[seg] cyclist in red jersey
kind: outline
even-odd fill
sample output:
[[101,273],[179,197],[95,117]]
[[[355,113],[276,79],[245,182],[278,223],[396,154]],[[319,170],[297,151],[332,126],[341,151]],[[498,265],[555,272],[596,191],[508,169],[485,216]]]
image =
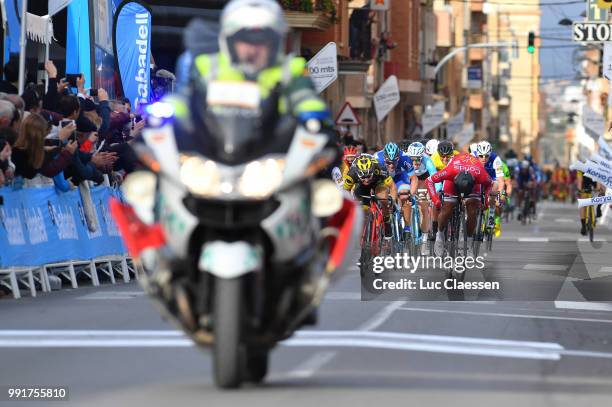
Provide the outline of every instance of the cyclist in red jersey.
[[[488,205],[489,193],[493,182],[482,164],[475,156],[468,153],[464,153],[456,156],[449,162],[446,168],[427,178],[426,183],[432,202],[436,208],[441,209],[438,220],[439,227],[434,248],[435,253],[439,256],[443,255],[445,237],[444,232],[448,223],[459,194],[463,195],[467,214],[468,256],[473,256],[472,246],[477,218],[477,213],[480,203],[481,190],[485,187],[485,206]],[[444,203],[440,200],[435,190],[435,184],[443,181],[443,189]]]

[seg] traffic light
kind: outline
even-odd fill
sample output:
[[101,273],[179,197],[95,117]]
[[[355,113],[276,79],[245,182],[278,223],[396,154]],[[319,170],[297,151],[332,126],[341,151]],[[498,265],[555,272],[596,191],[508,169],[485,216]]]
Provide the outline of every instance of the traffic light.
[[533,54],[535,50],[535,35],[533,31],[530,31],[528,34],[528,45],[527,49],[530,54]]

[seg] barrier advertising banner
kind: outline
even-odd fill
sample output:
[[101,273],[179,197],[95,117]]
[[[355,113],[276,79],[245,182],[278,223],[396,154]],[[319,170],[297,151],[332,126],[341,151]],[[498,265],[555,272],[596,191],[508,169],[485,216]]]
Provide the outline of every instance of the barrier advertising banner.
[[150,84],[151,27],[151,11],[144,3],[137,1],[124,1],[118,8],[115,13],[113,27],[113,44],[115,52],[115,64],[119,72],[124,95],[131,101],[133,107],[144,104],[149,102],[151,93]]
[[0,209],[0,268],[37,266],[45,264],[74,260],[90,260],[99,257],[124,254],[126,251],[117,227],[109,212],[108,202],[111,196],[118,196],[117,192],[107,187],[99,187],[91,189],[91,196],[95,209],[98,227],[93,231],[88,228],[81,197],[78,189],[58,194],[54,187],[17,189],[0,188],[0,194],[4,202]]

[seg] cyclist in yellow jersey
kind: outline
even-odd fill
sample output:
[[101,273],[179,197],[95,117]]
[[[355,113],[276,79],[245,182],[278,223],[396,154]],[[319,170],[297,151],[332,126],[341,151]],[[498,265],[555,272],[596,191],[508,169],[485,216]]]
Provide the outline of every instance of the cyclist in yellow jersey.
[[455,150],[453,150],[451,155],[446,155],[444,161],[438,149],[431,157],[431,159],[434,165],[438,171],[443,170],[452,157],[453,157],[459,154],[459,151]]
[[[443,140],[437,145],[437,149],[430,157],[437,171],[442,171],[452,159],[452,158],[460,153],[454,148],[453,142],[447,140]],[[438,219],[440,212],[436,207],[432,207],[432,230],[433,234],[430,236],[435,236],[438,230]]]

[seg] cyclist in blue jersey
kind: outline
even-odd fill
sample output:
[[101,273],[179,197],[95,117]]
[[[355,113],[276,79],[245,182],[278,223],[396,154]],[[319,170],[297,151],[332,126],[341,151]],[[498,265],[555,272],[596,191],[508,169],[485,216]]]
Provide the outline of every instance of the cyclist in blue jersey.
[[[515,171],[518,193],[518,208],[523,208],[523,200],[526,194],[530,195],[532,205],[535,205],[535,200],[536,178],[535,172],[527,160],[522,160]],[[522,213],[519,211],[519,220],[522,220]]]
[[[431,202],[428,196],[425,180],[430,176],[435,174],[437,170],[431,159],[425,154],[426,146],[419,142],[414,142],[408,146],[406,153],[411,159],[417,181],[417,195],[421,216],[421,230],[424,235],[430,232],[432,215],[429,203]],[[442,183],[436,183],[436,192],[440,191],[442,187]]]
[[495,235],[498,236],[501,234],[501,208],[506,202],[505,180],[504,169],[503,170],[504,164],[500,157],[494,152],[493,153],[491,144],[487,141],[482,141],[477,144],[475,154],[483,165],[494,183],[490,193],[492,195],[489,200],[490,204],[495,206],[495,216],[494,220],[495,228]]
[[524,159],[529,162],[530,167],[533,172],[535,179],[534,181],[535,185],[532,198],[533,210],[534,217],[536,212],[536,204],[540,197],[539,194],[543,187],[544,180],[544,176],[543,172],[539,166],[534,160],[531,154],[526,154]]
[[412,162],[408,156],[402,151],[401,151],[396,143],[390,142],[384,146],[383,150],[377,152],[375,156],[382,171],[386,171],[394,180],[398,193],[401,208],[404,220],[406,225],[410,225],[411,213],[411,206],[408,202],[410,196],[416,196],[417,182],[418,180],[414,172]]

